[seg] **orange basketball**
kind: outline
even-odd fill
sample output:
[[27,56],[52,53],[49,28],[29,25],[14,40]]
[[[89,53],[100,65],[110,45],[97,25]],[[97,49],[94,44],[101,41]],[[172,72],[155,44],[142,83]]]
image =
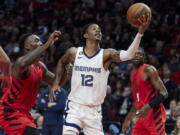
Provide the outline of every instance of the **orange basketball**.
[[127,19],[130,24],[136,27],[139,27],[140,23],[138,20],[138,18],[141,18],[143,14],[147,16],[149,13],[151,17],[152,15],[151,9],[145,4],[143,3],[136,3],[132,5],[131,5],[128,10],[127,13]]

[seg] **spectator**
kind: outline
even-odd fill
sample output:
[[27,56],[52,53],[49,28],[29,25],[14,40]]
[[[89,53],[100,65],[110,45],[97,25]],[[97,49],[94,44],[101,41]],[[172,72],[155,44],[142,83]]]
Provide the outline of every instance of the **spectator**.
[[169,104],[169,109],[166,110],[167,119],[170,119],[175,120],[174,113],[175,110],[177,106],[177,101],[175,100],[171,100]]
[[119,116],[120,114],[123,118],[121,122],[125,121],[124,120],[124,118],[130,110],[130,109],[132,105],[131,93],[131,89],[128,85],[127,87],[125,87],[123,92],[122,95],[121,99],[119,100],[121,100],[120,104],[121,104],[119,108]]
[[44,119],[43,116],[39,116],[37,119],[37,129],[39,133],[39,135],[43,135],[42,132],[43,127],[43,123]]
[[179,116],[176,120],[175,127],[174,125],[174,129],[171,134],[172,135],[179,135],[180,133],[180,118]]
[[48,89],[41,93],[41,94],[38,100],[38,102],[37,106],[39,110],[42,110],[43,115],[44,119],[43,124],[42,135],[62,135],[63,116],[65,106],[65,104],[67,97],[67,92],[63,89],[59,90],[61,89],[56,90],[55,93],[56,99],[54,101],[50,101],[49,98],[49,89]]
[[173,129],[173,126],[175,122],[176,116],[175,117],[175,112],[177,105],[177,101],[175,100],[171,100],[169,104],[169,109],[166,109],[166,114],[167,118],[166,125],[166,133],[170,134]]
[[171,73],[168,67],[166,68],[165,69],[166,65],[165,67],[166,64],[164,64],[163,69],[163,79],[162,79],[164,84],[166,87],[169,94],[169,96],[165,102],[164,103],[166,108],[168,108],[168,106],[171,100],[175,98],[175,94],[177,87],[175,83],[170,77]]

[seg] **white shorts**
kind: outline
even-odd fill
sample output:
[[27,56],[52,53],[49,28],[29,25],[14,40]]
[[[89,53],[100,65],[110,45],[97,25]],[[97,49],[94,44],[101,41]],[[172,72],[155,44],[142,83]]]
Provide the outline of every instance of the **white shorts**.
[[101,106],[90,107],[88,106],[83,105],[70,101],[68,101],[66,106],[65,113],[65,117],[64,115],[65,121],[63,127],[63,135],[65,135],[69,133],[70,132],[76,133],[78,135],[82,129],[83,133],[84,131],[84,135],[104,135],[102,124],[102,119]]

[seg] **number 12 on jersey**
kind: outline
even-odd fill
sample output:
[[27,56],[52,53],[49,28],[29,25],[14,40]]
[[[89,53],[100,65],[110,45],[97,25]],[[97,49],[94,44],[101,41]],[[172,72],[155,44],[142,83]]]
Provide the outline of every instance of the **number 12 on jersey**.
[[82,86],[93,87],[93,77],[94,76],[90,75],[81,74],[82,80],[81,86],[82,84]]

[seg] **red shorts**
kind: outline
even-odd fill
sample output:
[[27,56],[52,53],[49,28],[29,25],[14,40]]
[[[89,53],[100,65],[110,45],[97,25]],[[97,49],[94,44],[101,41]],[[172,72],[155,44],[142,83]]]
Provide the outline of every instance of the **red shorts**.
[[33,120],[30,114],[26,112],[14,111],[16,110],[11,109],[6,107],[0,106],[0,125],[3,129],[7,135],[22,135],[24,131],[27,126],[31,127],[36,128],[36,125],[35,125]]
[[143,119],[138,119],[134,126],[132,131],[132,135],[166,135],[165,130],[165,125],[166,117],[165,110],[163,106],[164,105],[160,105],[160,107],[156,110],[151,109],[147,117]]

